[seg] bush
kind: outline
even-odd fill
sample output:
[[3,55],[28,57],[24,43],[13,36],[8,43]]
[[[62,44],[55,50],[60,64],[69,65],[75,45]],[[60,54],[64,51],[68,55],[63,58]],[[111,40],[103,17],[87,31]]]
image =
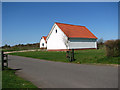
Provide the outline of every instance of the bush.
[[115,57],[120,56],[120,39],[116,40],[109,40],[105,42],[106,50],[106,54],[108,57],[112,56],[110,57]]
[[104,46],[104,42],[103,38],[99,38],[101,39],[98,39],[97,44],[97,49],[102,49]]
[[97,43],[97,49],[104,49],[104,45],[105,47],[104,43],[100,44],[102,43]]

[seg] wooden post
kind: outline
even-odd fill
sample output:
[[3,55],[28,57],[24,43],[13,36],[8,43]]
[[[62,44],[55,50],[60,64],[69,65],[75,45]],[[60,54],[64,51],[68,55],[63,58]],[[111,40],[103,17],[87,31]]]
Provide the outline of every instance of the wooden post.
[[72,49],[72,61],[76,60],[74,58],[74,49]]
[[68,61],[72,62],[72,51],[71,49],[69,53],[70,57],[70,60]]
[[[8,67],[8,55],[6,53],[5,55],[3,51],[1,51],[2,61],[2,70],[6,69],[3,67]],[[5,64],[6,64],[6,65],[5,66]]]
[[4,70],[4,56],[3,51],[1,51],[2,63],[2,70]]
[[8,66],[8,54],[7,56],[7,68]]
[[69,60],[70,62],[75,61],[74,56],[74,49],[73,49],[71,50],[70,50],[66,52],[66,56]]

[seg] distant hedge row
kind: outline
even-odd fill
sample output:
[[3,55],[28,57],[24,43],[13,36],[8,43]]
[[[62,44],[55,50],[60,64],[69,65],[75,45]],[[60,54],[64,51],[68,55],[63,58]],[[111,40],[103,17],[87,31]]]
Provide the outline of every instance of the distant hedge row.
[[120,56],[120,39],[116,40],[109,40],[105,42],[106,50],[106,55],[110,57],[111,55],[111,57],[115,57]]

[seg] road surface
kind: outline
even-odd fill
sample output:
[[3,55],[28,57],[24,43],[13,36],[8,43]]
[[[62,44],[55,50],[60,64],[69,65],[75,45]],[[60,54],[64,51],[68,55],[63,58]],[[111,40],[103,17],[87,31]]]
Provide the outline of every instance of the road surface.
[[41,88],[117,88],[118,86],[118,67],[114,66],[96,65],[91,65],[75,64],[59,62],[56,62],[44,60],[30,58],[18,56],[15,56],[9,55],[9,67],[15,69],[20,69],[22,70],[18,70],[16,74],[17,74],[25,79],[30,81],[37,86]]

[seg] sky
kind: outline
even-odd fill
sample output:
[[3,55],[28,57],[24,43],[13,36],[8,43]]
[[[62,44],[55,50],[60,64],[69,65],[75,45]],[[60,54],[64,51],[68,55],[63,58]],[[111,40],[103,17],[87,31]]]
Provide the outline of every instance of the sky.
[[36,43],[40,43],[39,42],[42,36],[47,36],[51,29],[54,23],[57,22],[70,24],[86,26],[98,39],[103,38],[104,40],[117,39],[118,37],[118,3],[116,2],[3,2],[2,5],[2,45],[3,45],[7,44],[12,46],[18,44]]

